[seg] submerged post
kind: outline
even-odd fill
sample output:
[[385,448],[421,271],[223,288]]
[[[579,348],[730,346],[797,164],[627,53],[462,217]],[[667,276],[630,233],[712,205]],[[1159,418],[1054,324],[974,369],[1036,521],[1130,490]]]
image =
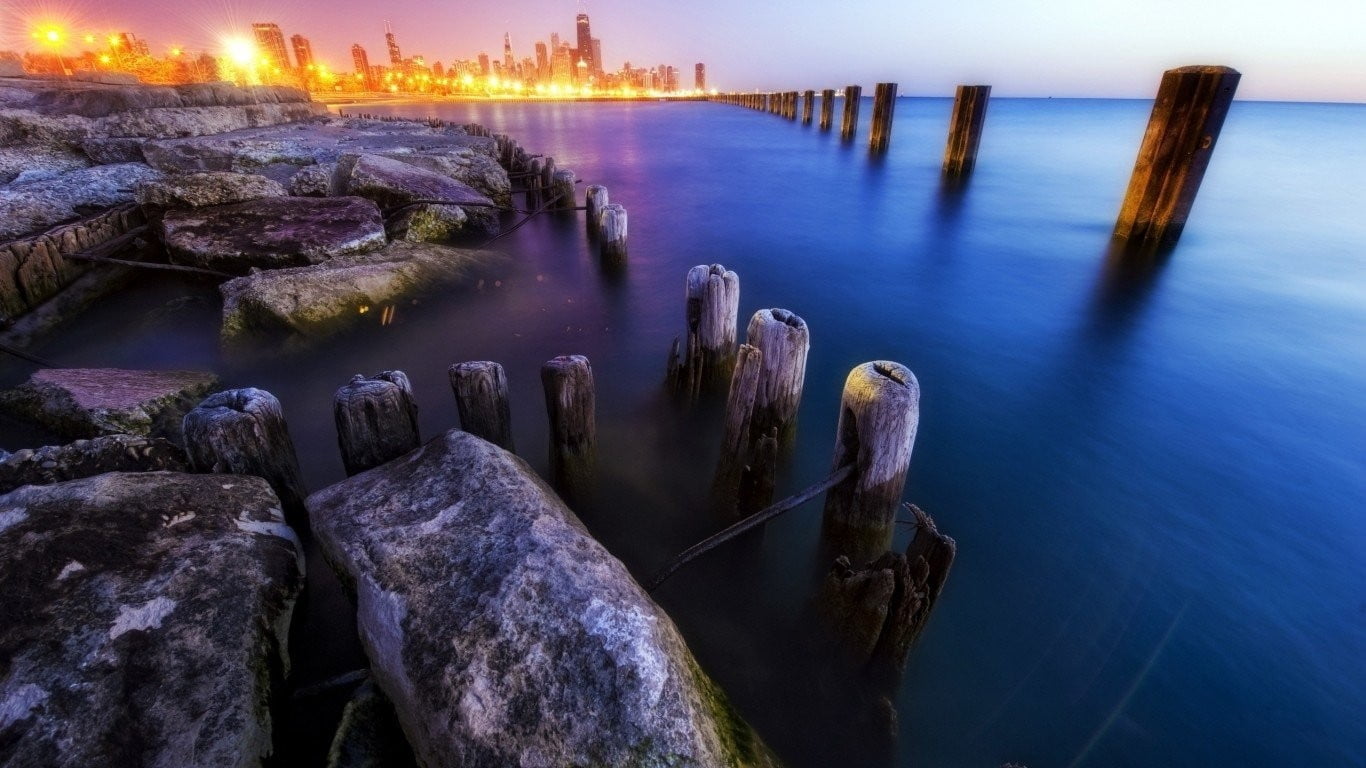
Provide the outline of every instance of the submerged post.
[[909,369],[895,362],[876,361],[856,366],[847,377],[842,396],[832,464],[834,469],[851,463],[854,467],[854,473],[827,493],[824,515],[825,536],[835,554],[847,555],[853,563],[861,563],[887,549],[891,543],[895,516],[904,487],[918,424],[919,389],[917,380]]
[[592,185],[586,188],[585,198],[587,231],[590,236],[596,237],[599,230],[600,218],[602,210],[610,201],[607,187],[600,185]]
[[831,89],[822,90],[822,97],[819,127],[823,132],[831,129],[833,121],[833,111],[835,96],[835,91]]
[[497,445],[509,451],[514,451],[507,379],[503,367],[498,363],[490,361],[470,361],[452,365],[448,370],[448,376],[456,400],[462,430]]
[[605,206],[600,213],[598,231],[600,259],[605,263],[619,265],[627,259],[627,211],[622,205],[613,203]]
[[991,89],[990,85],[959,85],[957,89],[951,116],[949,135],[942,168],[943,174],[950,177],[968,176],[974,168],[980,142]]
[[870,150],[874,152],[884,152],[889,148],[897,89],[897,83],[878,83],[875,87],[875,97],[870,136]]
[[809,329],[802,318],[785,309],[762,309],[753,315],[747,329],[747,343],[761,350],[762,360],[759,387],[755,398],[752,434],[767,435],[775,429],[780,442],[790,438],[795,426],[795,419],[802,395],[807,357],[809,350]]
[[338,389],[334,396],[334,415],[343,462],[347,476],[351,476],[388,462],[419,447],[420,443],[417,419],[417,408],[408,377],[401,371],[384,371],[372,377],[354,376],[348,384]]
[[252,387],[219,392],[208,397],[183,418],[184,439],[191,467],[196,472],[255,475],[267,480],[293,521],[305,517],[304,500],[306,496],[296,453],[279,401],[269,392]]
[[861,86],[852,85],[845,88],[843,118],[841,132],[841,138],[847,141],[852,140],[857,131],[858,117],[861,98]]
[[733,514],[750,443],[750,428],[759,381],[762,353],[754,346],[742,344],[738,349],[727,400],[721,449],[712,489],[713,504]]
[[1115,230],[1114,235],[1137,247],[1169,248],[1177,242],[1186,222],[1241,76],[1236,70],[1222,66],[1190,66],[1169,70],[1164,73]]
[[802,123],[808,125],[812,123],[814,107],[814,90],[805,90],[803,94]]
[[595,444],[596,440],[594,379],[588,359],[580,355],[556,357],[542,365],[541,375],[550,425],[549,453],[552,484],[571,505],[585,501],[591,496],[595,467]]

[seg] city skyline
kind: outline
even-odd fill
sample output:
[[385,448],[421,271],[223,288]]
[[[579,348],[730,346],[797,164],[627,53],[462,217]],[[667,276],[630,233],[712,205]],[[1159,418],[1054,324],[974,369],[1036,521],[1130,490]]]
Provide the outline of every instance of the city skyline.
[[[377,11],[356,0],[276,6],[254,0],[226,6],[206,0],[190,0],[171,6],[136,4],[119,7],[77,0],[54,15],[111,32],[129,30],[161,52],[174,47],[213,52],[227,34],[251,36],[254,22],[276,22],[287,40],[297,34],[309,39],[315,59],[339,71],[350,71],[351,45],[361,43],[373,65],[386,62],[382,23],[392,23],[408,56],[419,54],[429,63],[484,54],[503,60],[503,35],[510,35],[517,61],[538,56],[534,45],[556,33],[566,42],[577,44],[576,14],[591,14],[594,38],[604,41],[603,71],[613,71],[629,60],[637,67],[671,62],[687,86],[694,63],[706,62],[708,86],[725,90],[771,90],[895,79],[906,95],[939,95],[961,82],[991,82],[999,96],[1101,96],[1150,98],[1154,72],[1189,63],[1222,63],[1238,68],[1245,76],[1240,99],[1366,101],[1366,48],[1357,43],[1354,31],[1366,27],[1366,4],[1349,0],[1305,0],[1292,18],[1266,0],[1214,0],[1182,10],[1181,23],[1141,0],[1115,0],[1102,9],[1078,0],[978,0],[970,6],[919,8],[912,13],[888,0],[867,0],[856,5],[793,4],[761,0],[739,9],[701,0],[684,11],[653,0],[628,4],[624,0],[471,2],[457,9],[398,0]],[[6,10],[4,48],[23,49],[22,33],[40,7]]]

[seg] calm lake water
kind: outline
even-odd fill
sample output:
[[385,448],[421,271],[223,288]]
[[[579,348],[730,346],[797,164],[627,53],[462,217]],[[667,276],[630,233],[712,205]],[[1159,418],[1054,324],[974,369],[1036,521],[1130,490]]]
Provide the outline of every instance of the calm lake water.
[[[875,159],[865,151],[870,102],[856,143],[764,113],[709,103],[420,104],[356,110],[482,123],[602,185],[630,211],[630,264],[623,275],[604,274],[585,238],[581,217],[539,217],[498,244],[514,258],[485,287],[398,307],[392,325],[372,324],[310,353],[247,367],[218,359],[213,292],[163,307],[187,289],[166,285],[129,290],[35,352],[68,365],[213,368],[230,384],[269,388],[283,402],[311,488],[341,479],[330,395],[354,373],[404,369],[415,384],[425,437],[458,423],[444,369],[453,361],[501,360],[510,377],[518,452],[544,472],[546,427],[538,368],[554,354],[588,354],[597,379],[602,493],[584,522],[640,579],[718,525],[704,510],[704,488],[716,456],[720,422],[713,408],[683,413],[660,394],[667,348],[683,328],[683,277],[690,266],[718,261],[740,273],[742,325],[757,308],[787,307],[810,323],[812,345],[795,451],[779,477],[779,497],[805,487],[828,471],[842,380],[854,364],[882,358],[914,370],[922,389],[920,427],[906,493],[958,541],[959,555],[938,608],[895,696],[900,736],[890,753],[868,743],[821,660],[803,656],[821,516],[819,500],[771,524],[761,540],[721,550],[680,572],[657,593],[706,667],[790,766],[995,766],[1009,760],[1034,766],[1347,766],[1366,762],[1366,215],[1366,106],[1235,103],[1181,244],[1162,267],[1127,270],[1107,262],[1108,239],[1151,107],[1146,101],[993,100],[975,177],[959,192],[941,190],[939,171],[949,100],[900,99],[890,153]],[[305,683],[358,665],[341,598],[320,588],[299,623],[310,655],[296,661]],[[317,556],[309,571],[326,584]]]

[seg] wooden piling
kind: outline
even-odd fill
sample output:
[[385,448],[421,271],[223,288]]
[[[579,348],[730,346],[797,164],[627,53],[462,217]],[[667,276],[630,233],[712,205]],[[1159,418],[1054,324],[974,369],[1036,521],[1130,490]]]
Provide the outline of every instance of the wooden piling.
[[598,236],[602,209],[610,203],[607,187],[600,185],[592,185],[587,187],[585,195],[586,219],[587,230],[590,237]]
[[254,475],[267,480],[281,501],[284,510],[294,523],[306,519],[304,503],[307,493],[304,487],[295,450],[279,401],[269,392],[252,387],[223,391],[209,396],[184,417],[182,424],[186,448],[192,470],[197,472]]
[[550,427],[549,453],[552,484],[571,506],[585,502],[591,497],[595,472],[595,389],[591,367],[587,358],[580,355],[556,357],[542,365],[541,375]]
[[833,553],[848,555],[852,562],[861,563],[887,549],[891,543],[895,514],[901,499],[918,424],[919,389],[917,380],[909,369],[895,362],[876,361],[856,366],[847,377],[841,402],[832,467],[854,464],[854,473],[827,493],[824,515],[824,535]]
[[802,123],[806,125],[810,125],[813,119],[814,103],[814,98],[815,92],[812,90],[803,91]]
[[416,405],[409,380],[402,371],[384,371],[372,377],[357,375],[347,384],[337,390],[334,396],[334,413],[340,449],[346,474],[351,476],[388,462],[420,447]]
[[950,177],[965,177],[971,173],[975,165],[991,89],[990,85],[959,85],[957,89],[951,116],[949,136],[943,163],[943,173]]
[[571,210],[576,207],[575,188],[575,173],[569,169],[560,169],[555,172],[549,194],[549,199],[553,201],[550,207],[556,210]]
[[551,157],[542,157],[541,176],[539,181],[538,190],[539,197],[538,206],[546,206],[551,197],[551,193],[554,183],[554,176],[556,171],[555,160]]
[[1241,76],[1236,70],[1222,66],[1190,66],[1169,70],[1164,73],[1116,226],[1114,235],[1132,247],[1164,249],[1175,245],[1185,225]]
[[753,315],[747,329],[747,343],[762,351],[760,382],[755,401],[752,434],[764,435],[775,429],[780,443],[789,441],[795,431],[796,417],[802,394],[809,343],[809,329],[802,318],[785,309],[762,309]]
[[497,445],[511,452],[515,450],[512,438],[509,394],[505,371],[499,363],[488,361],[471,361],[452,365],[448,370],[449,379],[456,401],[462,429],[467,432]]
[[740,289],[739,275],[719,264],[694,266],[687,274],[685,288],[686,349],[689,356],[681,363],[676,389],[690,397],[696,397],[705,389],[711,389],[729,380],[735,361]]
[[544,159],[539,157],[529,159],[527,170],[527,175],[524,180],[526,189],[525,196],[527,210],[534,210],[540,206],[543,191]]
[[600,259],[605,263],[619,265],[627,259],[627,212],[623,206],[613,203],[605,206],[600,214],[598,231]]
[[847,141],[852,140],[856,135],[861,97],[861,86],[852,85],[845,88],[843,116],[841,131],[841,138]]
[[831,129],[833,124],[833,116],[835,96],[835,91],[831,89],[822,90],[821,97],[821,105],[819,126],[821,131],[827,131]]
[[870,150],[874,152],[885,152],[890,144],[897,90],[897,83],[877,83],[875,87],[875,95],[873,113],[870,131]]
[[721,448],[712,488],[713,506],[724,511],[725,518],[735,516],[741,479],[750,445],[750,430],[761,370],[762,354],[757,347],[743,343],[738,349],[727,400]]

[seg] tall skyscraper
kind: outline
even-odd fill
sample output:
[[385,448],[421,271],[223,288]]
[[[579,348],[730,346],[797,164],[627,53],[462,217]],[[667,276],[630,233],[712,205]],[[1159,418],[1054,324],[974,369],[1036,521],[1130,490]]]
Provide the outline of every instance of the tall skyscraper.
[[258,50],[275,66],[284,69],[290,68],[290,62],[283,34],[277,23],[253,23],[252,28]]
[[480,73],[486,77],[490,74],[491,69],[490,64],[490,60],[488,54],[481,52],[478,56],[478,62]]
[[297,67],[300,69],[307,69],[314,63],[314,59],[310,41],[299,33],[291,36],[290,40],[294,55]]
[[515,62],[510,41],[510,34],[505,31],[504,42],[504,51],[503,66],[504,70],[509,72],[515,68]]
[[589,18],[586,13],[581,13],[576,16],[577,36],[577,58],[588,66],[586,68],[589,73],[596,72],[595,62],[593,60],[593,49]]
[[372,89],[373,85],[370,66],[367,54],[364,48],[358,42],[351,47],[351,52],[353,60],[353,65],[355,73],[360,74],[367,89]]
[[385,38],[391,65],[395,67],[401,67],[403,62],[401,52],[391,25],[387,20],[385,23]]
[[592,71],[595,76],[601,78],[604,72],[603,67],[603,62],[601,50],[601,41],[597,38],[592,38],[591,44],[592,58]]
[[695,89],[702,91],[706,91],[706,80],[705,67],[704,63],[697,63],[695,66]]
[[553,32],[550,36],[550,52],[552,56],[559,50],[561,43],[558,33]]
[[537,42],[535,45],[536,61],[536,79],[540,82],[547,82],[550,78],[550,67],[549,54],[545,42]]

